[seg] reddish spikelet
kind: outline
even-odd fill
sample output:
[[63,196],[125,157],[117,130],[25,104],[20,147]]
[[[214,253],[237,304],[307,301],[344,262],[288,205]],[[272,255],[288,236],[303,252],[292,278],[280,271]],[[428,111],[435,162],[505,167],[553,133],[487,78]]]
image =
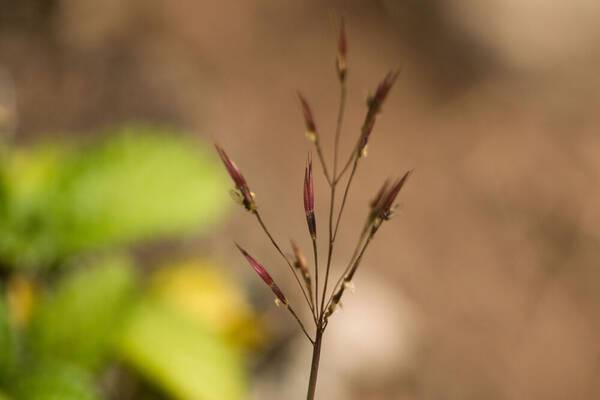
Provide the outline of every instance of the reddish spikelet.
[[386,180],[373,199],[370,203],[370,206],[372,210],[376,210],[378,209],[383,198],[386,192],[389,185],[389,179],[386,179]]
[[305,171],[304,188],[304,203],[305,211],[307,215],[311,212],[314,212],[314,191],[313,187],[312,164],[312,159],[310,153],[309,154],[307,164]]
[[306,100],[299,91],[297,93],[301,106],[304,118],[306,131],[306,135],[309,140],[316,143],[317,137],[317,131],[312,112],[310,106]]
[[384,219],[389,219],[392,213],[393,209],[393,204],[400,190],[401,190],[412,171],[407,171],[403,176],[403,177],[396,182],[385,196],[385,200],[382,201],[379,211],[379,216]]
[[227,170],[237,187],[242,187],[247,185],[247,184],[243,176],[235,164],[230,159],[225,152],[219,145],[215,143],[215,146],[219,155]]
[[288,302],[286,298],[279,288],[275,283],[270,275],[262,265],[260,264],[252,257],[240,246],[236,242],[236,245],[241,252],[245,257],[251,266],[257,273],[261,278],[271,289],[276,296],[283,304],[287,306]]
[[370,96],[367,101],[368,109],[361,131],[361,137],[359,141],[358,147],[357,158],[365,155],[369,138],[374,126],[377,115],[381,110],[381,108],[399,74],[399,71],[390,71],[379,84],[374,95]]
[[299,269],[301,273],[309,293],[312,293],[312,287],[310,275],[308,268],[306,259],[302,253],[299,248],[293,240],[291,240],[291,244],[294,254],[294,266]]
[[344,82],[346,77],[347,69],[346,57],[347,53],[347,42],[345,26],[345,22],[343,18],[341,20],[339,36],[338,40],[337,63],[336,62],[338,76],[341,82]]
[[237,190],[237,194],[240,198],[242,203],[248,211],[252,211],[256,210],[256,206],[253,193],[250,190],[244,177],[233,161],[228,156],[225,152],[219,145],[215,143],[216,149],[221,159],[233,181]]
[[307,273],[308,275],[308,270],[307,263],[306,259],[295,242],[291,239],[291,245],[294,253],[295,263],[297,263],[298,267],[303,273]]
[[316,238],[316,223],[314,213],[314,191],[313,186],[312,163],[312,159],[309,153],[307,164],[305,171],[303,194],[305,211],[307,220],[308,228],[312,238]]
[[381,107],[397,78],[399,71],[396,70],[388,72],[388,73],[383,80],[378,86],[374,95],[371,97],[369,107],[373,109],[373,112],[377,113],[380,112]]

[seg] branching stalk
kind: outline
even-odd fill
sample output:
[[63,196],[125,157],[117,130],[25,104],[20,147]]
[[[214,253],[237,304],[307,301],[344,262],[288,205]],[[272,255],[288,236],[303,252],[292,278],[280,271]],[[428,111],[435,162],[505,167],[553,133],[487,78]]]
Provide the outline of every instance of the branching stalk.
[[346,102],[346,93],[347,91],[345,81],[340,81],[340,100],[337,117],[335,135],[333,172],[334,180],[330,185],[331,190],[330,195],[329,222],[329,241],[326,271],[321,303],[320,318],[322,317],[325,310],[324,306],[327,290],[334,244],[335,236],[333,229],[333,220],[335,200],[335,195],[337,183],[334,178],[337,174],[337,163],[339,148],[339,140],[341,133],[342,126]]
[[[266,269],[238,244],[240,250],[255,271],[274,293],[279,304],[283,303],[299,325],[303,333],[313,346],[312,362],[307,395],[307,400],[314,400],[315,396],[323,337],[330,317],[340,302],[345,290],[351,286],[353,278],[371,241],[382,223],[392,216],[396,197],[403,186],[411,171],[406,172],[401,178],[394,181],[386,180],[383,186],[370,204],[370,211],[348,264],[334,286],[328,299],[328,287],[335,243],[351,186],[357,171],[359,160],[366,152],[367,145],[378,115],[386,98],[398,75],[397,71],[390,71],[379,84],[376,90],[367,100],[367,112],[357,142],[350,152],[348,160],[338,174],[338,165],[342,128],[346,105],[347,88],[346,83],[347,72],[346,55],[347,49],[345,28],[343,18],[340,25],[336,61],[336,68],[340,86],[340,95],[334,135],[333,160],[331,174],[324,156],[319,133],[310,105],[304,96],[298,91],[298,97],[303,114],[307,138],[314,143],[318,157],[330,190],[328,221],[328,247],[323,287],[319,288],[319,255],[317,243],[317,222],[315,217],[314,190],[314,183],[312,171],[312,159],[309,153],[305,171],[303,192],[304,208],[308,230],[312,241],[314,260],[314,286],[310,276],[310,269],[298,246],[291,242],[295,257],[294,266],[273,237],[259,214],[255,197],[240,170],[219,145],[215,144],[218,153],[235,185],[233,192],[234,196],[246,209],[254,214],[263,230],[275,248],[287,263],[311,311],[315,329],[315,335],[313,339],[286,297]],[[339,209],[336,210],[336,194],[338,185],[351,166],[350,173],[345,186]],[[297,271],[301,271],[304,282],[303,286]]]
[[310,309],[314,314],[314,309],[298,276],[295,269],[289,260],[282,251],[266,226],[263,221],[257,209],[254,213],[260,225],[264,231],[271,241],[273,245],[280,254],[284,259],[288,265],[294,276],[299,286]]

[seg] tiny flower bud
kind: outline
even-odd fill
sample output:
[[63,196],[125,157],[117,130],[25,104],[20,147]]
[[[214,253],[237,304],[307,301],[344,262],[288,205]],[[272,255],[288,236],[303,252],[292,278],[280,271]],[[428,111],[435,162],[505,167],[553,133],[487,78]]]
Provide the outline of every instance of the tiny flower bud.
[[377,115],[381,110],[382,106],[398,75],[399,71],[390,71],[378,86],[374,94],[367,99],[368,110],[361,131],[361,137],[359,141],[357,156],[359,158],[365,156],[366,154],[365,150],[371,133],[373,129]]
[[337,303],[332,303],[328,308],[325,313],[325,318],[326,320],[334,313],[337,306]]
[[346,58],[347,50],[347,43],[345,25],[344,19],[342,17],[341,22],[339,35],[338,42],[338,48],[336,62],[338,76],[340,81],[343,82],[345,81],[347,70]]
[[388,94],[396,80],[399,73],[399,71],[391,71],[387,74],[383,80],[378,86],[376,90],[375,94],[368,99],[368,105],[370,110],[374,113],[380,112],[382,106]]
[[306,259],[294,241],[291,241],[292,248],[294,253],[294,266],[300,271],[305,283],[305,285],[309,293],[312,293],[312,284],[309,270],[308,268]]
[[376,195],[370,203],[370,206],[371,210],[376,210],[380,204],[385,194],[386,194],[387,188],[389,185],[389,180],[386,179],[386,180]]
[[310,154],[309,155],[307,165],[305,169],[304,187],[303,189],[304,205],[307,221],[309,232],[312,238],[316,238],[316,223],[314,213],[314,191],[313,187],[312,164],[312,160]]
[[215,146],[219,155],[234,183],[236,187],[231,193],[233,199],[244,205],[247,210],[251,211],[255,211],[257,207],[254,199],[254,195],[250,190],[245,179],[233,161],[232,162],[223,149],[219,145],[215,143]]
[[403,177],[396,182],[387,194],[384,201],[383,201],[379,210],[379,217],[385,220],[389,219],[393,211],[393,204],[400,190],[401,190],[412,171],[407,171],[403,176]]
[[300,92],[297,92],[298,97],[301,105],[304,117],[305,123],[306,132],[306,136],[311,142],[316,143],[318,139],[317,135],[317,131],[312,112],[308,103],[305,99]]
[[261,278],[271,289],[276,296],[277,300],[281,301],[284,305],[288,306],[288,302],[286,298],[264,267],[260,264],[253,258],[242,248],[236,243],[236,245],[241,252],[245,257],[251,266],[257,273]]
[[342,296],[345,289],[343,285],[339,287],[333,296],[331,300],[331,302],[325,314],[326,319],[334,313],[337,307],[340,302]]

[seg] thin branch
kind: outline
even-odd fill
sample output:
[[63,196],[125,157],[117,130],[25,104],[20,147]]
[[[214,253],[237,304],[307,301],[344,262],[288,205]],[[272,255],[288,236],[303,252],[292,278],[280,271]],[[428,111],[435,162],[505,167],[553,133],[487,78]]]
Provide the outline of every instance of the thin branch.
[[322,294],[321,309],[320,314],[320,318],[322,318],[326,309],[324,306],[327,287],[327,283],[328,281],[330,269],[333,250],[333,243],[330,238],[328,252],[327,264],[325,280],[325,283]]
[[356,158],[356,156],[358,148],[358,143],[354,146],[352,151],[346,163],[337,177],[334,177],[334,179],[333,184],[337,184],[339,181],[343,176],[349,167]]
[[295,318],[299,325],[301,329],[310,342],[311,342],[314,346],[315,342],[311,337],[305,328],[304,325],[299,318],[291,306],[287,305],[287,308],[294,318]]
[[351,268],[355,260],[357,255],[361,248],[361,244],[362,244],[365,238],[365,234],[361,234],[350,259],[347,266],[344,271],[340,276],[333,287],[332,294],[331,292],[330,297],[328,300],[326,310],[329,305],[337,287],[338,287]]
[[289,260],[282,251],[274,239],[265,225],[257,209],[253,211],[259,223],[271,241],[274,246],[281,255],[285,260],[293,274],[304,296],[307,303],[313,312],[314,314],[314,309],[298,276],[295,269],[292,265]]
[[[331,262],[333,250],[333,246],[335,238],[333,232],[333,219],[336,187],[337,185],[335,181],[330,184],[331,189],[329,215],[329,241],[327,261],[324,286],[323,288],[320,313],[319,317],[323,317],[325,300],[330,272]],[[344,81],[340,81],[340,102],[338,110],[335,135],[333,173],[333,177],[335,178],[337,171],[337,161],[339,149],[339,140],[341,132],[346,102],[346,86]]]
[[315,320],[315,323],[317,323],[319,317],[318,312],[318,298],[319,290],[318,279],[319,275],[318,270],[318,251],[317,247],[316,240],[315,238],[312,239],[314,259],[315,269],[315,288],[314,292],[315,298],[315,307],[313,311],[313,316]]
[[375,232],[372,231],[367,238],[367,239],[362,247],[358,256],[355,261],[350,263],[340,278],[337,282],[331,295],[327,303],[326,310],[330,307],[331,303],[336,292],[337,287],[348,277],[351,280],[358,267],[367,248],[371,241],[374,236]]
[[341,82],[340,87],[340,101],[337,119],[335,136],[334,149],[334,162],[333,166],[334,186],[335,182],[337,173],[337,165],[339,149],[339,140],[341,135],[341,131],[345,109],[346,99],[346,95],[347,91],[345,82]]
[[331,186],[330,204],[329,215],[329,234],[327,262],[326,267],[325,282],[322,294],[321,308],[320,310],[319,319],[322,317],[325,309],[324,307],[325,297],[327,289],[328,278],[329,278],[331,262],[333,250],[333,211],[334,207],[335,193],[336,186],[335,184]]
[[342,201],[338,215],[334,232],[333,237],[333,241],[336,238],[341,218],[345,205],[350,186],[356,171],[358,163],[358,158],[356,158],[346,186]]
[[332,185],[332,179],[330,178],[326,164],[318,138],[314,143],[315,143],[315,147],[325,176],[327,181],[330,186]]

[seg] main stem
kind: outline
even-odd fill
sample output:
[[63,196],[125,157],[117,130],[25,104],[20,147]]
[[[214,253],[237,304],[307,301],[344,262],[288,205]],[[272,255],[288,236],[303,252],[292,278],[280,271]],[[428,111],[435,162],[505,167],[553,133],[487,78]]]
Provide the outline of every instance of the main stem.
[[315,396],[316,386],[317,381],[320,358],[322,337],[323,337],[323,330],[320,322],[317,328],[317,330],[315,342],[313,344],[313,353],[311,366],[311,370],[307,396],[307,400],[314,400]]
[[[333,229],[333,221],[335,197],[337,182],[336,183],[338,153],[339,147],[339,140],[341,132],[346,100],[346,88],[345,81],[340,81],[340,101],[336,126],[334,150],[333,177],[330,185],[331,191],[330,198],[329,221],[329,241],[327,261],[324,286],[323,288],[321,306],[319,317],[322,317],[325,311],[324,306],[328,283],[335,237]],[[339,222],[336,225],[336,234]]]
[[[327,179],[331,190],[329,217],[329,241],[325,280],[322,294],[321,307],[320,312],[318,298],[319,294],[316,243],[313,238],[313,244],[315,256],[315,270],[316,280],[315,297],[316,301],[315,308],[317,316],[316,321],[316,337],[313,343],[313,352],[307,397],[307,400],[314,400],[320,359],[322,339],[325,327],[324,319],[325,310],[324,306],[328,283],[332,256],[335,237],[333,227],[333,223],[335,196],[337,168],[337,163],[339,147],[339,141],[344,113],[346,100],[346,87],[344,79],[340,80],[340,102],[336,126],[335,136],[334,151],[333,173],[330,179],[320,147],[316,141],[318,153]],[[335,228],[336,234],[339,223],[340,212]],[[347,196],[347,187],[345,194]]]

